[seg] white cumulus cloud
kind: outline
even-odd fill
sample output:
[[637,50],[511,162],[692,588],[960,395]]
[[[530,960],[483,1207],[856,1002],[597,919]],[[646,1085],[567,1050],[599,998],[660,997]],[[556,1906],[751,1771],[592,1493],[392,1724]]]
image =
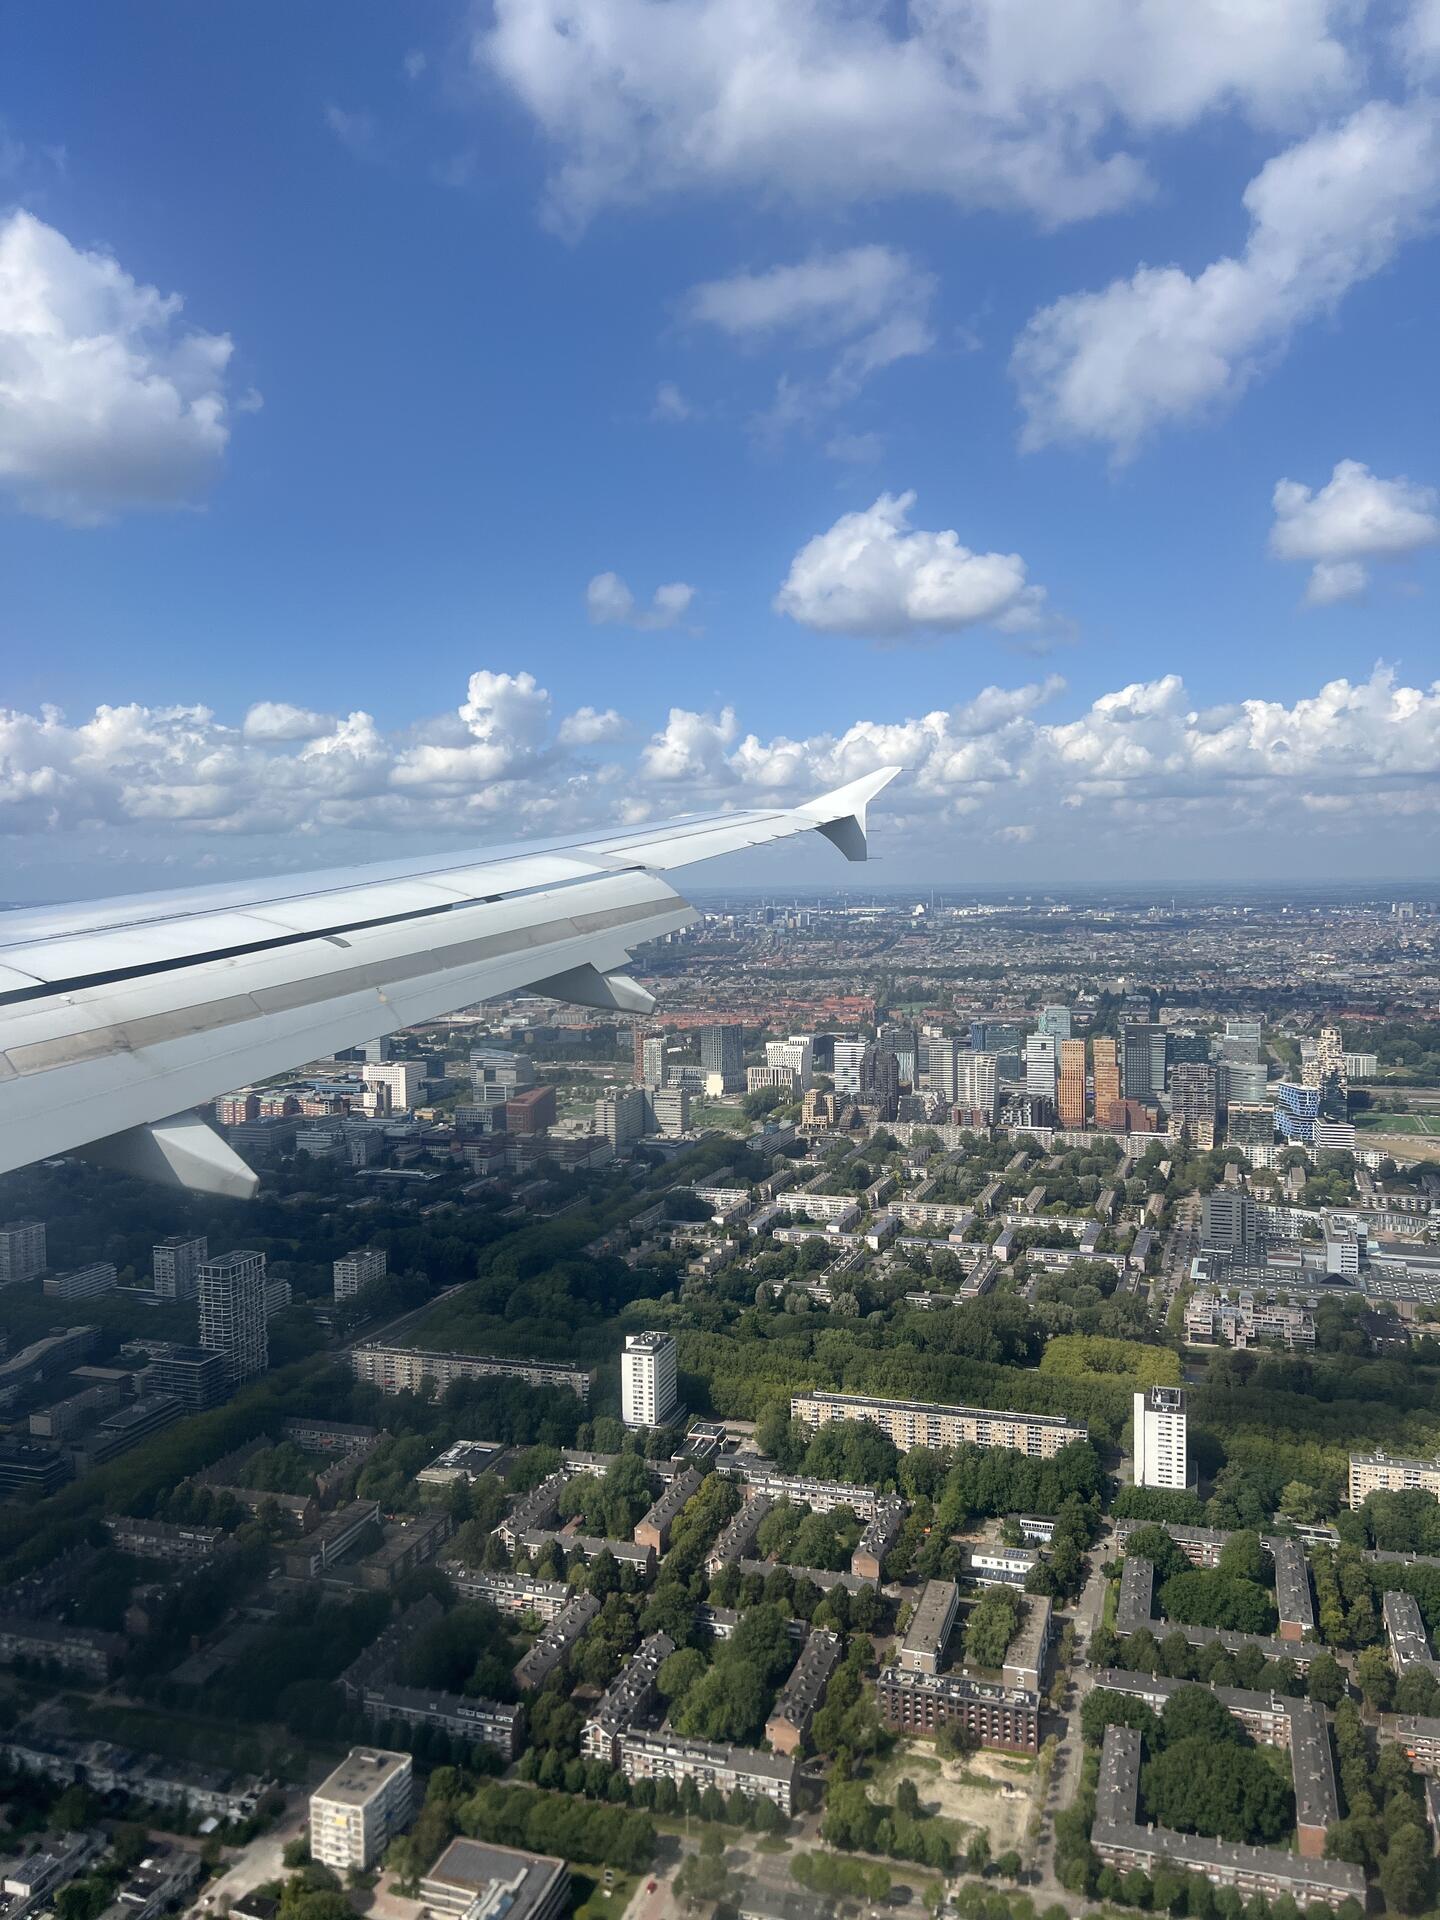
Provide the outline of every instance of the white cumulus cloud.
[[1440,115],[1432,101],[1420,100],[1402,106],[1370,101],[1337,126],[1315,133],[1271,159],[1244,191],[1251,232],[1242,255],[1217,259],[1194,277],[1178,266],[1144,267],[1100,291],[1069,294],[1034,315],[1014,347],[1012,366],[1026,420],[1022,444],[1032,448],[1055,442],[1099,441],[1126,458],[1155,430],[1203,417],[1226,405],[1283,352],[1299,325],[1333,308],[1352,287],[1386,267],[1403,244],[1427,227],[1440,201]]
[[591,578],[586,591],[587,609],[591,623],[599,625],[621,625],[644,631],[672,628],[684,619],[695,596],[695,588],[687,583],[677,582],[660,585],[655,589],[648,607],[639,604],[626,582],[613,572],[606,572]]
[[1045,590],[1027,582],[1025,561],[1017,554],[976,553],[963,546],[956,531],[910,531],[907,519],[916,495],[909,492],[899,495],[882,494],[869,509],[845,514],[799,550],[775,599],[776,610],[817,631],[898,637],[957,632],[983,622],[1007,632],[1032,632],[1046,623]]
[[552,221],[573,230],[605,206],[685,192],[752,192],[832,209],[903,193],[940,195],[966,206],[1025,209],[1049,226],[1111,210],[1147,191],[1146,169],[1123,144],[1127,137],[1184,127],[1211,113],[1236,110],[1264,124],[1346,94],[1358,65],[1348,43],[1359,22],[1349,0],[1037,0],[933,0],[898,11],[876,0],[831,7],[814,0],[519,0],[498,0],[477,15],[472,57],[513,91],[554,147],[547,208]]
[[0,220],[0,488],[21,510],[82,526],[100,524],[128,510],[195,505],[217,473],[229,439],[226,373],[233,349],[229,338],[182,325],[180,299],[137,281],[106,253],[78,250],[58,231],[22,209]]
[[937,283],[901,250],[872,244],[708,282],[693,287],[682,303],[681,313],[692,324],[711,326],[736,343],[751,345],[781,340],[826,351],[830,363],[822,374],[800,378],[782,376],[774,403],[758,422],[762,430],[777,431],[822,415],[850,401],[873,375],[898,361],[927,353],[936,340],[929,315]]
[[[1288,702],[1243,696],[1209,709],[1198,707],[1179,675],[1165,672],[1077,702],[1059,676],[984,689],[921,713],[857,718],[843,731],[793,735],[745,731],[733,706],[705,713],[676,706],[649,736],[611,709],[578,708],[556,723],[551,695],[529,672],[478,671],[453,710],[390,732],[356,710],[309,738],[253,733],[198,705],[109,704],[72,721],[56,709],[0,712],[0,824],[13,891],[54,899],[68,867],[95,872],[87,888],[116,890],[111,867],[147,860],[263,871],[379,857],[384,836],[397,845],[473,844],[657,818],[696,808],[791,803],[889,764],[907,769],[873,823],[881,849],[934,851],[955,830],[957,851],[985,842],[1034,848],[1059,871],[1084,870],[1137,846],[1163,858],[1177,836],[1296,847],[1318,836],[1349,836],[1372,866],[1376,833],[1410,833],[1422,856],[1440,811],[1440,683],[1407,683],[1383,665],[1361,679],[1337,678]],[[614,757],[597,767],[587,753],[603,740]]]
[[1369,582],[1366,561],[1402,559],[1440,541],[1440,492],[1402,478],[1382,479],[1359,461],[1341,460],[1325,487],[1313,490],[1289,478],[1278,481],[1273,494],[1274,517],[1269,548],[1276,558],[1314,563],[1306,595],[1307,603],[1320,606],[1358,597]]
[[272,741],[307,740],[333,732],[337,723],[332,716],[316,713],[287,702],[263,701],[252,704],[245,715],[242,731],[247,740]]
[[628,730],[623,716],[613,708],[598,710],[591,706],[583,706],[562,720],[557,737],[563,746],[586,746],[622,739]]

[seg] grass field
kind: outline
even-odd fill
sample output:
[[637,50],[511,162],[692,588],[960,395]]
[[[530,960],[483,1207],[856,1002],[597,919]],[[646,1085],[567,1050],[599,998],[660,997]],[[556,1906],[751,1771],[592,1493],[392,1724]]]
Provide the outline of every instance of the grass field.
[[1440,1138],[1440,1115],[1423,1115],[1404,1113],[1390,1113],[1368,1110],[1355,1115],[1355,1124],[1359,1130],[1396,1134],[1426,1135]]

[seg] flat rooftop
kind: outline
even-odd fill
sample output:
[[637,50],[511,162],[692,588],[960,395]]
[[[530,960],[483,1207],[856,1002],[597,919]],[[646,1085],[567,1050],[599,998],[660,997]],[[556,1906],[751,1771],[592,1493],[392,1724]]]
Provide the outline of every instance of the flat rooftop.
[[317,1789],[312,1797],[327,1802],[357,1806],[362,1806],[398,1772],[409,1769],[412,1763],[410,1754],[368,1747],[352,1749],[346,1757]]

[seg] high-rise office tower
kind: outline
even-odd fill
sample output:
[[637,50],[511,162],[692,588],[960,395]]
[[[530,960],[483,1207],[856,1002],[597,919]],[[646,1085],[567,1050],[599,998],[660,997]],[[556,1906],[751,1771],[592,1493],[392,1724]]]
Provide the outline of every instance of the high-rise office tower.
[[900,1077],[897,1058],[893,1052],[876,1042],[866,1047],[859,1066],[859,1088],[857,1097],[861,1104],[874,1107],[881,1119],[890,1120],[895,1118],[898,1107]]
[[1134,1419],[1133,1484],[1183,1492],[1188,1483],[1187,1426],[1186,1396],[1183,1388],[1154,1386],[1133,1395]]
[[919,1040],[913,1023],[884,1023],[877,1030],[877,1043],[895,1054],[901,1082],[912,1087],[917,1083]]
[[743,1086],[743,1027],[733,1024],[710,1026],[701,1030],[699,1041],[701,1067],[706,1076],[717,1074],[721,1076],[721,1091],[732,1091]]
[[208,1241],[206,1236],[172,1235],[154,1246],[152,1256],[153,1286],[157,1295],[174,1300],[191,1300],[197,1296],[199,1267],[208,1257]]
[[236,1250],[201,1263],[198,1269],[200,1347],[224,1355],[227,1385],[234,1386],[265,1372],[269,1364],[266,1306],[266,1256],[258,1251]]
[[1226,1109],[1233,1105],[1257,1105],[1266,1101],[1267,1071],[1264,1062],[1232,1061],[1221,1060],[1217,1068],[1217,1089],[1222,1107]]
[[666,1044],[663,1034],[637,1035],[636,1048],[636,1085],[653,1088],[662,1086],[664,1082]]
[[481,1105],[502,1105],[537,1082],[533,1060],[525,1055],[506,1050],[483,1048],[471,1052],[470,1071],[477,1103]]
[[1261,1021],[1249,1018],[1233,1017],[1226,1019],[1223,1039],[1224,1045],[1224,1058],[1254,1062],[1262,1059],[1263,1030]]
[[1180,1061],[1172,1068],[1171,1085],[1170,1134],[1177,1137],[1185,1130],[1193,1147],[1206,1151],[1215,1145],[1217,1110],[1216,1069],[1208,1063]]
[[1053,1102],[1056,1089],[1057,1043],[1053,1035],[1037,1033],[1029,1036],[1025,1042],[1024,1053],[1026,1091],[1028,1095],[1040,1097]]
[[622,1416],[625,1426],[655,1428],[664,1426],[677,1410],[678,1401],[677,1348],[674,1337],[663,1330],[626,1334],[622,1356]]
[[365,1043],[363,1049],[363,1060],[373,1063],[387,1063],[393,1058],[393,1041],[390,1035],[386,1035]]
[[1120,1104],[1122,1094],[1119,1043],[1111,1036],[1098,1036],[1092,1042],[1093,1063],[1094,1107],[1097,1125],[1105,1126],[1110,1124],[1111,1110]]
[[1166,1036],[1163,1027],[1153,1022],[1127,1022],[1121,1028],[1121,1043],[1124,1098],[1143,1103],[1153,1103],[1163,1091],[1165,1084]]
[[18,1220],[0,1225],[0,1287],[23,1282],[35,1278],[45,1270],[47,1260],[45,1223],[33,1220]]
[[1086,1117],[1086,1049],[1084,1040],[1064,1038],[1059,1043],[1059,1073],[1057,1103],[1061,1125],[1068,1128],[1083,1128]]
[[1048,1035],[1059,1041],[1070,1039],[1072,1030],[1071,1009],[1066,1005],[1048,1005],[1042,1009],[1038,1017],[1037,1030],[1040,1034]]

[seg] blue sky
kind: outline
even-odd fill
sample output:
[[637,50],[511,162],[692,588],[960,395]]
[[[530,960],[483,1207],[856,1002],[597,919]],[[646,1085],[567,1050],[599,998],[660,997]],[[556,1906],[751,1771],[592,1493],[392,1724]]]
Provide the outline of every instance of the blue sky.
[[[503,0],[499,8],[112,5],[11,11],[0,20],[0,705],[0,816],[15,899],[327,860],[802,794],[897,756],[911,769],[878,830],[887,878],[944,880],[1430,872],[1440,739],[1435,314],[1440,5],[1036,0],[1023,34],[999,1],[870,12],[747,0]],[[805,861],[778,852],[728,877],[804,874]]]

